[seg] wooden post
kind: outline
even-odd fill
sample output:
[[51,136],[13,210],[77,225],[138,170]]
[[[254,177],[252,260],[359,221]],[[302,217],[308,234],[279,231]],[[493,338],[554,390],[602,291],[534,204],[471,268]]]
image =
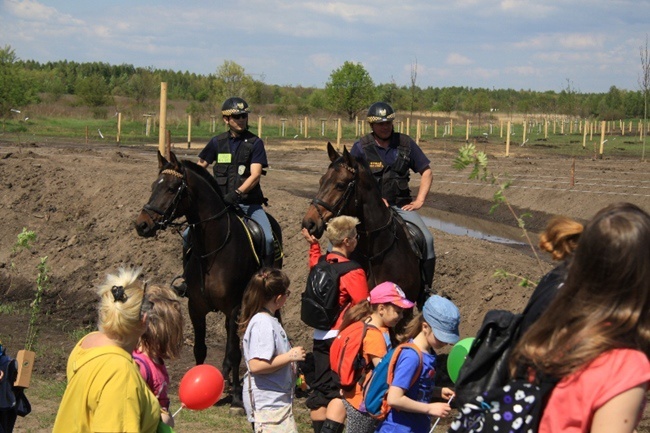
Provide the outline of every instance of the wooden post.
[[503,138],[503,121],[504,120],[500,119],[500,138]]
[[468,118],[466,121],[466,137],[465,139],[467,143],[469,140],[469,135],[470,121]]
[[584,150],[586,147],[586,139],[588,126],[588,122],[586,119],[585,122],[583,132],[583,139],[582,146]]
[[561,121],[560,130],[560,134],[563,135],[564,135],[564,129],[565,121],[563,118]]
[[453,136],[453,118],[450,118],[450,124],[449,135],[450,137]]
[[338,118],[337,123],[337,148],[340,152],[340,147],[342,132],[342,127],[341,118]]
[[421,120],[419,119],[417,119],[416,124],[416,144],[419,144],[421,136]]
[[304,138],[308,138],[308,116],[305,116],[304,119]]
[[192,117],[190,113],[188,116],[188,135],[187,148],[190,149],[191,145],[191,135],[192,121]]
[[434,138],[437,138],[437,129],[438,127],[437,120],[438,119],[434,120]]
[[321,136],[324,136],[325,134],[325,128],[326,120],[328,119],[321,118]]
[[259,115],[261,116],[258,116],[258,122],[257,133],[258,137],[262,138],[263,124],[263,116]]
[[522,144],[521,143],[522,147],[526,142],[527,124],[527,119],[525,119],[523,123],[523,129]]
[[574,122],[572,118],[569,122],[569,134],[572,135],[573,133],[574,126]]
[[601,139],[599,153],[599,157],[597,158],[602,159],[603,157],[605,139],[606,123],[606,122],[602,120],[601,125]]
[[407,117],[406,120],[406,128],[405,133],[406,135],[410,135],[410,118]]
[[160,116],[159,139],[159,151],[168,161],[170,158],[170,150],[166,143],[166,125],[167,103],[167,82],[161,82],[160,103]]
[[545,119],[544,124],[544,138],[547,139],[548,139],[548,119]]
[[287,119],[286,118],[282,118],[280,119],[281,123],[280,132],[281,137],[283,137],[285,136],[286,128],[286,123]]
[[507,123],[507,130],[506,135],[507,133],[506,142],[506,157],[509,156],[510,139],[511,133],[511,123],[509,120]]
[[593,132],[595,124],[595,122],[590,122],[589,127],[590,125],[590,141],[593,141]]
[[556,121],[554,118],[553,123],[553,135],[556,135]]
[[116,141],[118,145],[120,144],[121,136],[121,112],[118,112],[117,115],[118,119],[117,120],[117,130]]

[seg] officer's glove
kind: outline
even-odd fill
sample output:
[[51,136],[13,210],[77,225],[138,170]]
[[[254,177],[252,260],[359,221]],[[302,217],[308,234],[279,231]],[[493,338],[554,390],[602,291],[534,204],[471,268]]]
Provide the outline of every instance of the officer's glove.
[[238,204],[241,200],[241,195],[237,194],[237,193],[233,191],[228,193],[224,196],[224,202],[230,205],[234,205]]

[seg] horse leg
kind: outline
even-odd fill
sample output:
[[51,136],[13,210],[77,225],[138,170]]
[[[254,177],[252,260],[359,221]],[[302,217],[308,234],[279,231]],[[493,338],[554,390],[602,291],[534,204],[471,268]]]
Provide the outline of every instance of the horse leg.
[[197,312],[190,304],[189,309],[189,313],[194,331],[194,347],[193,351],[196,364],[203,364],[207,355],[207,348],[205,340],[206,336],[206,317],[207,313],[203,312]]
[[226,353],[224,359],[224,370],[227,366],[231,369],[232,383],[231,382],[232,389],[231,393],[232,397],[230,412],[238,414],[244,414],[242,396],[242,385],[240,378],[239,368],[241,363],[242,355],[240,344],[240,339],[238,333],[238,325],[237,314],[234,314],[234,317],[227,318],[227,332]]

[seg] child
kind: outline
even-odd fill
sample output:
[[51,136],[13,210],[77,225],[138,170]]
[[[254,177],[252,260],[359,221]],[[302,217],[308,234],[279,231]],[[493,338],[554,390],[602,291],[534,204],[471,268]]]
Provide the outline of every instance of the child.
[[[412,308],[414,304],[406,298],[404,293],[399,286],[391,282],[384,282],[375,287],[370,293],[369,300],[360,303],[349,310],[346,314],[341,327],[341,331],[356,321],[362,320],[372,326],[367,330],[362,346],[362,354],[366,362],[367,374],[373,369],[392,346],[390,331],[402,318],[404,309]],[[359,410],[362,402],[363,392],[361,384],[357,383],[350,389],[343,389],[342,393],[346,416],[346,428],[348,433],[370,433],[374,431],[376,424],[376,420],[366,413]],[[332,408],[328,407],[328,416],[321,433],[342,433],[344,424],[333,422],[330,413]]]
[[565,283],[551,304],[521,339],[511,355],[510,363],[513,374],[520,367],[533,367],[535,371],[560,379],[551,392],[540,423],[539,432],[633,432],[643,412],[650,378],[650,278],[650,215],[635,205],[628,203],[619,203],[604,208],[586,225],[572,259]]
[[[326,418],[341,424],[345,422],[345,409],[340,402],[340,390],[338,378],[330,369],[329,356],[330,348],[334,339],[337,335],[346,310],[362,301],[367,300],[369,293],[366,274],[360,267],[340,276],[339,281],[339,304],[341,312],[336,322],[330,330],[314,329],[313,340],[314,368],[314,381],[310,385],[312,390],[306,402],[306,406],[310,409],[310,416],[314,433],[320,433]],[[344,263],[350,261],[349,257],[356,248],[358,243],[358,235],[356,227],[360,222],[357,218],[343,215],[333,218],[327,223],[326,236],[332,245],[332,251],[326,254],[326,259],[328,263],[337,262]],[[302,234],[310,245],[309,256],[309,263],[310,269],[317,264],[321,256],[321,249],[318,239],[309,233],[308,229],[302,228]]]
[[286,432],[298,432],[292,412],[293,391],[295,386],[295,362],[305,360],[305,350],[301,347],[291,347],[285,331],[276,317],[276,312],[283,307],[290,293],[288,289],[290,282],[286,274],[278,269],[262,268],[252,278],[245,292],[242,304],[240,331],[244,331],[243,348],[247,369],[243,384],[244,404],[249,421],[253,423],[253,428],[256,433],[281,431]]
[[[430,416],[444,417],[448,415],[451,409],[448,403],[430,403],[433,394],[436,363],[435,349],[440,349],[449,344],[455,344],[459,339],[458,329],[460,318],[459,309],[449,300],[434,294],[425,302],[422,312],[413,318],[406,327],[403,341],[411,341],[422,351],[423,365],[419,379],[411,386],[413,375],[420,363],[418,354],[411,350],[401,351],[395,365],[394,376],[387,393],[387,402],[391,408],[384,422],[378,427],[377,432],[428,432],[430,428]],[[448,388],[442,388],[442,398],[448,400],[455,394]]]
[[148,386],[158,399],[161,407],[161,420],[170,426],[174,427],[174,419],[169,413],[170,402],[168,395],[169,376],[164,361],[166,359],[174,359],[179,355],[183,342],[183,320],[180,302],[172,290],[156,285],[147,285],[145,289],[145,296],[141,309],[146,316],[146,330],[139,340],[138,346],[132,353],[134,359],[139,366],[140,372]]
[[54,424],[53,433],[73,432],[132,432],[153,433],[157,430],[161,414],[160,404],[141,376],[131,354],[146,330],[145,318],[142,309],[144,294],[144,283],[139,278],[140,270],[123,268],[115,275],[108,275],[104,283],[99,286],[98,331],[88,334],[79,341],[70,354],[67,366],[67,385]]

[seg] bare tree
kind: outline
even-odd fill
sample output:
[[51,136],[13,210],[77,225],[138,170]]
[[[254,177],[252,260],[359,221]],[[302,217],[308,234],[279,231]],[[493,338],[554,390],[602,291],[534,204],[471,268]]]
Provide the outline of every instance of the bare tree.
[[415,59],[415,63],[411,65],[410,75],[411,81],[411,89],[410,114],[411,118],[413,116],[413,112],[415,103],[416,85],[417,77],[417,56]]
[[639,77],[639,84],[643,92],[644,100],[644,120],[641,135],[642,133],[642,156],[641,160],[645,161],[645,151],[647,124],[648,98],[650,91],[650,57],[648,41],[648,34],[646,34],[645,42],[645,46],[640,46],[640,54],[642,71]]

